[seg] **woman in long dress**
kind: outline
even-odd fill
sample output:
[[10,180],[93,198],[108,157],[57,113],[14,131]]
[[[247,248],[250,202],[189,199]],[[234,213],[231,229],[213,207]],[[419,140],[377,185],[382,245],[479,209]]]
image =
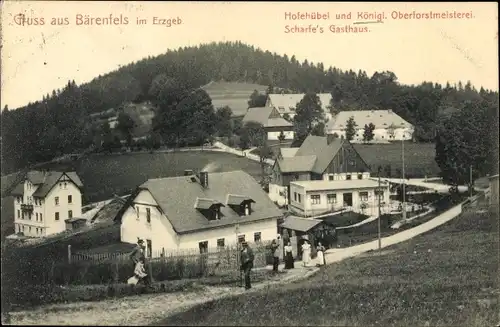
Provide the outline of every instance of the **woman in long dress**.
[[292,242],[288,242],[284,249],[285,251],[285,269],[293,269],[294,267],[293,249],[291,243]]
[[307,240],[305,240],[302,246],[302,258],[303,264],[304,266],[308,266],[310,262],[311,258],[311,246]]
[[325,247],[323,246],[321,242],[318,242],[317,251],[318,265],[321,266],[325,265],[325,261],[324,256]]

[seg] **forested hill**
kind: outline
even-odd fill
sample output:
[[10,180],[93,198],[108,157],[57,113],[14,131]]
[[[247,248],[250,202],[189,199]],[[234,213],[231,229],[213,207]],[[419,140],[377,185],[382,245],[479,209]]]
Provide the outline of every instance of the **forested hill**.
[[153,80],[160,74],[170,76],[186,89],[195,89],[213,80],[242,81],[291,89],[295,92],[332,92],[336,109],[345,110],[368,109],[372,108],[391,109],[416,125],[418,139],[431,141],[441,112],[459,109],[468,101],[482,101],[495,102],[499,94],[484,90],[476,90],[468,83],[450,86],[426,82],[416,86],[399,85],[395,72],[378,72],[369,77],[364,71],[342,71],[334,67],[326,68],[320,63],[306,61],[300,62],[293,56],[281,56],[238,42],[227,42],[180,48],[155,57],[149,57],[131,64],[79,86],[70,81],[63,90],[55,90],[40,100],[17,110],[2,110],[2,171],[12,171],[36,162],[47,160],[63,153],[70,153],[86,149],[95,142],[95,135],[101,133],[98,126],[94,126],[88,118],[89,114],[119,107],[124,103],[151,100],[151,88]]

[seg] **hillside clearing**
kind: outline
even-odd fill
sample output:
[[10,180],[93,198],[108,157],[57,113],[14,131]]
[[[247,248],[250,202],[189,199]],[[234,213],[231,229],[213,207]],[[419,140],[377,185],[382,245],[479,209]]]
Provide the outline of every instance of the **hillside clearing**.
[[248,101],[253,91],[256,90],[263,93],[267,88],[267,86],[249,83],[225,82],[212,82],[202,87],[210,96],[215,110],[220,107],[229,106],[235,116],[241,115],[245,115],[248,107]]
[[498,233],[497,216],[471,212],[458,217],[433,231],[387,249],[381,256],[376,253],[346,260],[326,268],[311,279],[266,291],[219,300],[204,304],[159,322],[158,325],[249,325],[298,325],[403,326],[445,325],[490,326],[498,323]]

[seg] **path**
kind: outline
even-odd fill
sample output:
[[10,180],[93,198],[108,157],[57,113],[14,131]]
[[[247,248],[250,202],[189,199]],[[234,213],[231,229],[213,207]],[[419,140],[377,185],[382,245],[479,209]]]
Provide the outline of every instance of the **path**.
[[[428,188],[435,190],[441,193],[449,193],[449,190],[450,186],[445,184],[429,182],[422,178],[422,179],[418,178],[420,179],[405,179],[405,184],[408,185],[412,185],[421,187]],[[402,179],[400,178],[382,178],[382,180],[391,182],[392,183],[402,183]],[[463,192],[468,190],[467,186],[459,186],[458,188],[460,192]]]
[[[84,325],[147,325],[171,315],[181,312],[199,304],[214,300],[245,293],[241,288],[229,287],[205,287],[201,291],[195,292],[137,296],[120,299],[86,303],[84,302],[65,304],[48,305],[34,310],[12,313],[12,324],[71,324],[75,322]],[[381,239],[382,248],[406,241],[414,237],[431,230],[453,219],[462,213],[462,203],[428,221],[418,226]],[[378,239],[363,244],[341,249],[330,249],[325,252],[325,260],[327,265],[333,264],[343,260],[378,248]],[[276,281],[270,280],[254,287],[250,292],[260,290],[281,283],[300,280],[308,277],[317,272],[318,268],[302,268],[300,262],[296,262],[296,269],[291,270],[285,278]]]

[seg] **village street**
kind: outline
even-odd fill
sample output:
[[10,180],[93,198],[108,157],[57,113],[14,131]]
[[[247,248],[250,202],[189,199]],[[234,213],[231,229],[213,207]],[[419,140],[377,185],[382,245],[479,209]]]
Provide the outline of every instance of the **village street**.
[[[134,296],[122,299],[106,300],[98,302],[82,302],[78,303],[49,305],[30,311],[13,312],[11,316],[13,324],[53,324],[62,325],[77,321],[82,324],[125,325],[151,324],[158,320],[182,311],[198,304],[230,296],[234,296],[246,292],[255,292],[267,288],[271,289],[274,285],[305,279],[321,269],[314,267],[303,267],[302,262],[296,262],[294,269],[262,283],[255,285],[252,290],[246,291],[239,287],[204,287],[194,292]],[[461,204],[454,207],[431,220],[418,226],[381,239],[382,248],[408,240],[416,236],[429,231],[447,222],[456,217],[462,212]],[[326,251],[325,256],[326,265],[330,265],[340,261],[378,248],[378,240],[342,249],[330,249]],[[279,270],[283,270],[282,264]],[[271,269],[269,266],[263,269]],[[314,260],[311,265],[315,265]]]

